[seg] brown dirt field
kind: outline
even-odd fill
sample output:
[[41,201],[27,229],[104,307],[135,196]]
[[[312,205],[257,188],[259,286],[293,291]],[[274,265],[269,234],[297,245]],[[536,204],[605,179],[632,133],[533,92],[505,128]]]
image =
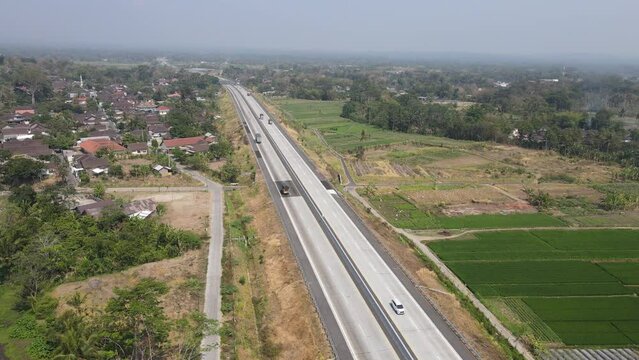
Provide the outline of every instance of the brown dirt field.
[[543,176],[560,175],[567,175],[575,177],[580,182],[609,182],[614,172],[618,171],[620,167],[607,165],[588,160],[563,157],[552,151],[545,151],[520,148],[515,146],[501,145],[494,145],[480,152],[481,155],[499,161],[515,165],[523,166],[528,170],[534,173],[539,177]]
[[[468,343],[484,359],[507,359],[500,349],[490,340],[489,336],[481,326],[462,306],[457,299],[450,295],[422,288],[422,292],[457,329]],[[416,283],[427,288],[446,292],[445,288],[440,283],[435,273],[426,268],[421,260],[416,256],[411,248],[397,240],[397,235],[390,229],[364,211],[359,203],[347,198],[356,211],[364,220],[394,259],[398,262],[408,276]]]
[[448,206],[442,210],[442,213],[448,216],[479,215],[482,214],[500,214],[523,213],[533,213],[537,212],[537,209],[527,203],[511,201],[513,202],[494,204],[487,203],[463,204]]
[[469,187],[457,189],[445,190],[430,190],[403,192],[418,205],[428,207],[439,204],[450,205],[469,204],[473,203],[502,204],[514,202],[515,201],[493,188],[485,186],[478,187]]
[[[548,193],[553,197],[565,197],[569,196],[578,197],[583,197],[594,202],[600,200],[603,195],[599,192],[591,188],[584,185],[574,184],[552,183],[542,183],[540,184],[532,184],[526,185],[526,187],[535,190],[540,190]],[[526,193],[523,191],[524,187],[520,184],[503,184],[498,186],[498,187],[519,198],[525,200],[527,197]]]
[[166,313],[169,318],[176,319],[195,310],[200,310],[203,305],[203,292],[196,294],[190,294],[184,291],[182,287],[186,279],[194,277],[204,281],[206,266],[206,257],[207,245],[203,245],[201,249],[190,251],[179,257],[141,265],[118,273],[98,276],[81,281],[62,284],[52,291],[52,296],[60,300],[58,311],[62,311],[67,308],[66,301],[76,292],[86,296],[86,307],[92,309],[100,309],[104,307],[109,299],[114,296],[114,289],[134,286],[141,278],[152,278],[160,281],[168,285],[170,291],[162,297],[161,303]]
[[150,198],[159,203],[165,204],[166,208],[166,213],[161,216],[161,222],[175,227],[180,229],[192,231],[198,234],[208,234],[208,225],[212,199],[210,193],[206,192],[119,192],[114,194],[119,197],[129,200],[137,200]]
[[258,193],[249,197],[245,197],[246,205],[254,219],[251,224],[255,229],[261,242],[264,259],[264,273],[266,280],[266,290],[269,301],[266,321],[269,325],[274,341],[279,344],[281,351],[278,358],[287,359],[325,359],[331,357],[331,351],[312,301],[303,281],[294,256],[283,230],[281,223],[265,188],[263,178],[259,176],[259,181]]
[[491,162],[491,161],[482,157],[475,155],[470,154],[449,159],[445,159],[433,162],[427,165],[423,165],[424,168],[430,168],[434,169],[439,168],[444,169],[455,168],[474,167],[487,164]]
[[209,169],[214,170],[219,170],[226,162],[226,160],[217,160],[219,161],[214,161],[209,163],[208,165]]

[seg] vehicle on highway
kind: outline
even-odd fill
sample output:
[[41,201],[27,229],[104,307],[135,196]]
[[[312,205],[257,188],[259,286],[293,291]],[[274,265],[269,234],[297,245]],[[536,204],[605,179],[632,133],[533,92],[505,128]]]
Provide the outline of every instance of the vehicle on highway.
[[255,136],[255,142],[259,144],[260,142],[261,144],[261,141],[262,137],[260,133],[256,133]]
[[403,305],[399,300],[394,298],[391,302],[391,306],[397,315],[404,315],[405,311],[405,309]]
[[251,96],[251,93],[249,92],[247,92],[247,96]]
[[268,120],[268,124],[272,124],[272,120],[270,117]]
[[284,184],[284,185],[281,186],[280,191],[281,195],[285,196],[289,195],[289,186]]
[[263,113],[260,113],[259,118],[260,120],[263,119],[264,115]]

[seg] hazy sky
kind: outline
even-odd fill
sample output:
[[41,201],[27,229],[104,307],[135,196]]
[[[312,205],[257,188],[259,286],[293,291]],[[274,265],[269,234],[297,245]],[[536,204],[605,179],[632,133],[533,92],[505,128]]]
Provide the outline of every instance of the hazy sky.
[[639,57],[638,0],[311,0],[16,0],[0,0],[0,44],[48,45],[71,47],[79,46],[137,48],[158,50],[189,49],[307,50],[341,52],[461,52],[491,54],[522,54],[545,55],[582,53],[620,57]]

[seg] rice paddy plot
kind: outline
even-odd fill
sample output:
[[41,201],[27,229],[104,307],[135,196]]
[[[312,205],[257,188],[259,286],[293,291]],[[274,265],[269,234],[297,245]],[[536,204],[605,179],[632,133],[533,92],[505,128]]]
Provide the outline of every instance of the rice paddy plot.
[[595,264],[584,261],[504,261],[500,262],[448,262],[449,267],[470,286],[486,284],[524,284],[537,285],[541,284],[618,283],[617,279]]
[[621,281],[624,285],[639,285],[639,262],[619,262],[617,263],[599,263],[600,266],[609,273]]
[[603,283],[562,283],[540,284],[497,284],[471,285],[471,289],[476,293],[485,297],[495,296],[502,297],[550,296],[598,296],[621,295],[628,295],[635,294],[635,290],[624,286],[617,282],[607,282]]

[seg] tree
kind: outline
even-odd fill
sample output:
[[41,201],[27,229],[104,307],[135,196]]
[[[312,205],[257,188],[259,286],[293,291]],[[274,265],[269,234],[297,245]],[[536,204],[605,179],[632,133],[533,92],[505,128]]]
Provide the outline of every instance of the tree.
[[232,162],[229,161],[224,164],[220,169],[220,177],[222,181],[230,183],[236,183],[240,174],[240,168]]
[[5,161],[9,159],[11,156],[11,152],[8,150],[4,149],[0,149],[0,163]]
[[122,165],[118,164],[114,164],[109,167],[109,175],[112,176],[116,177],[121,178],[124,176],[124,171]]
[[104,337],[111,340],[106,344],[106,348],[118,354],[119,358],[140,359],[147,359],[162,358],[168,345],[169,323],[160,305],[160,297],[168,292],[167,286],[163,283],[153,279],[146,278],[130,289],[115,289],[116,296],[108,301],[103,318]]
[[31,184],[38,180],[42,177],[45,166],[42,162],[36,161],[26,158],[12,158],[5,163],[0,171],[2,172],[2,182],[11,186],[17,186],[23,184]]
[[17,68],[13,81],[26,87],[26,91],[31,97],[31,102],[34,106],[36,102],[36,95],[43,91],[48,80],[46,75],[38,65],[34,64],[25,64]]
[[233,151],[232,145],[225,137],[220,137],[217,143],[211,145],[209,150],[214,159],[218,159],[225,158],[231,155]]
[[33,188],[29,185],[24,185],[13,188],[11,194],[8,199],[11,202],[15,204],[25,212],[31,206],[36,202],[36,193]]
[[99,351],[99,336],[89,325],[85,317],[74,311],[67,311],[56,319],[56,325],[53,332],[50,337],[57,345],[53,352],[53,360],[67,360],[90,359],[100,358]]
[[609,111],[605,109],[598,111],[593,118],[591,124],[591,128],[596,130],[600,130],[609,127],[611,124],[611,119],[613,114]]
[[93,195],[98,198],[102,199],[104,196],[106,192],[106,190],[104,184],[101,182],[96,182],[93,189]]

